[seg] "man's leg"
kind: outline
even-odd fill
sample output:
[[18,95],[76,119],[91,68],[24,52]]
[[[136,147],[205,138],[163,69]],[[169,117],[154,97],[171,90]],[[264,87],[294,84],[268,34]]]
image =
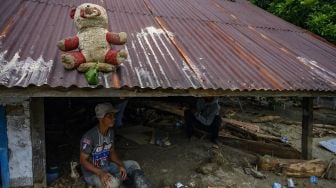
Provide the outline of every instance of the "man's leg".
[[[89,174],[84,174],[84,176],[85,182],[98,188],[103,188],[100,178],[98,175],[91,173]],[[114,176],[118,180],[113,179],[112,181],[119,181],[120,179],[119,170],[118,166],[114,163],[110,162],[110,163],[101,169],[104,170],[106,172],[107,172]]]
[[125,109],[127,105],[128,101],[129,100],[126,100],[122,102],[117,105],[116,104],[116,108],[120,111],[117,112],[116,117],[115,124],[117,128],[118,128],[122,127],[123,123],[122,121]]
[[213,123],[210,126],[211,140],[213,143],[217,143],[217,141],[219,129],[220,126],[222,121],[220,116],[217,115],[214,119]]
[[193,120],[194,116],[193,118],[193,115],[190,110],[186,110],[184,111],[185,123],[186,127],[186,131],[188,138],[192,138],[191,137],[193,133],[193,127],[192,125],[194,121]]

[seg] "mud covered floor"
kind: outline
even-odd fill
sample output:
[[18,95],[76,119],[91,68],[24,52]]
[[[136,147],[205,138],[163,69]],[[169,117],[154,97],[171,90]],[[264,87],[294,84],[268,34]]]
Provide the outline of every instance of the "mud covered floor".
[[[227,187],[238,188],[270,188],[275,181],[287,186],[287,177],[275,172],[261,171],[267,178],[259,179],[245,173],[244,168],[250,165],[255,166],[257,156],[255,154],[220,144],[219,149],[213,148],[213,146],[206,138],[201,140],[199,135],[196,135],[190,140],[186,138],[182,127],[176,127],[176,122],[181,119],[177,116],[158,112],[142,113],[148,116],[160,116],[159,120],[155,121],[145,121],[140,124],[135,123],[139,121],[127,122],[123,128],[117,130],[116,148],[119,152],[122,159],[127,160],[135,160],[139,162],[142,168],[153,184],[155,188],[172,187],[179,182],[189,187],[196,187],[203,188],[214,187],[223,188]],[[280,120],[256,123],[264,131],[271,130],[278,133],[282,136],[288,137],[290,144],[295,148],[300,150],[301,136],[301,126],[297,122],[301,121],[301,107],[288,107],[284,109],[278,106],[276,110],[263,106],[248,104],[243,104],[243,112],[236,103],[223,103],[222,112],[227,117],[242,121],[251,122],[256,118],[267,115],[280,116]],[[70,148],[66,150],[75,150],[71,156],[62,160],[61,167],[61,177],[56,181],[48,186],[50,187],[88,187],[81,178],[74,180],[70,178],[70,160],[78,161],[76,156],[79,148]],[[331,134],[321,134],[318,130],[314,138],[314,142],[313,157],[328,160],[336,156],[332,153],[318,146],[318,141],[328,139],[336,136]],[[329,124],[336,122],[336,114],[335,110],[329,109],[316,109],[314,112],[314,122]],[[171,146],[161,146],[154,144],[150,144],[153,129],[156,130],[158,137],[163,137],[168,136]],[[319,179],[318,183],[316,187],[327,188],[335,188],[336,181],[331,180]],[[293,178],[297,187],[309,187],[309,178]],[[138,126],[145,126],[145,129],[135,128]],[[130,103],[128,108],[133,108]]]

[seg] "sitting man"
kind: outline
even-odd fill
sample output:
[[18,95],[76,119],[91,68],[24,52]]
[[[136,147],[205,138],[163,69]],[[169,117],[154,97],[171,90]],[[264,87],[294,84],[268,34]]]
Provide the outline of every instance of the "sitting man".
[[81,140],[80,149],[80,162],[82,169],[84,178],[87,183],[96,187],[105,188],[119,187],[120,182],[124,180],[124,184],[128,187],[136,188],[151,187],[150,183],[141,170],[139,164],[135,161],[121,161],[116,153],[114,145],[114,134],[113,129],[115,122],[115,113],[118,111],[109,102],[96,105],[95,110],[96,116],[100,123],[84,134]]
[[211,134],[211,141],[215,144],[217,145],[217,140],[219,128],[221,124],[221,118],[219,114],[220,107],[218,103],[218,98],[212,97],[204,97],[206,98],[202,98],[198,99],[196,103],[196,107],[189,109],[191,110],[186,110],[184,113],[187,134],[190,139],[193,133],[193,127],[199,129],[203,130]]

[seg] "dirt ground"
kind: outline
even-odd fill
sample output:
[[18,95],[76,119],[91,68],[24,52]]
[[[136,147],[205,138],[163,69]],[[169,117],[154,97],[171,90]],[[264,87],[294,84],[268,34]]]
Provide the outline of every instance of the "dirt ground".
[[[220,144],[219,149],[213,148],[213,146],[206,138],[202,139],[197,135],[190,140],[186,138],[182,127],[176,127],[176,122],[182,119],[180,117],[169,114],[158,114],[164,119],[160,121],[146,122],[140,125],[133,122],[127,122],[123,128],[117,130],[116,148],[124,160],[134,160],[138,161],[145,173],[153,184],[155,188],[162,188],[166,186],[175,187],[174,185],[179,182],[188,187],[211,188],[209,187],[227,188],[267,188],[272,187],[273,182],[277,182],[285,186],[287,185],[287,177],[275,172],[261,172],[267,177],[263,179],[258,179],[245,173],[244,169],[248,164],[254,166],[256,162],[256,155],[245,151]],[[301,127],[297,122],[301,121],[302,111],[300,107],[288,106],[290,107],[277,106],[276,109],[267,107],[259,104],[257,105],[242,101],[243,112],[240,108],[238,104],[230,100],[222,103],[222,114],[228,117],[242,121],[250,122],[258,117],[267,115],[280,116],[281,120],[259,123],[255,123],[264,131],[270,129],[278,133],[282,136],[288,137],[289,143],[295,148],[301,150]],[[55,182],[48,187],[87,187],[81,178],[74,180],[70,178],[69,158],[63,163],[62,176]],[[332,109],[326,109],[323,108],[314,110],[314,123],[336,124],[336,111]],[[332,153],[318,146],[318,142],[330,138],[335,138],[336,135],[325,135],[322,137],[316,137],[313,141],[313,157],[328,160],[336,156]],[[171,144],[170,146],[161,146],[149,143],[151,138],[153,129],[155,129],[158,137],[168,137]],[[314,187],[329,188],[335,188],[336,181],[331,180],[319,179],[318,184]],[[309,178],[293,178],[297,187],[310,187]],[[76,156],[71,159],[76,161]],[[145,129],[141,129],[144,125]],[[166,116],[167,121],[164,120]]]

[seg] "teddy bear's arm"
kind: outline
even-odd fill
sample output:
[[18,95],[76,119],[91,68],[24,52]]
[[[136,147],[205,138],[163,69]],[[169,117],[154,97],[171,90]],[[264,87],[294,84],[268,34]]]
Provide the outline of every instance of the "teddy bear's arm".
[[106,39],[109,43],[117,45],[121,45],[126,43],[127,41],[127,34],[125,32],[115,33],[111,32],[107,32],[106,35]]
[[73,50],[78,48],[79,44],[79,38],[76,36],[72,37],[71,37],[58,41],[57,45],[60,50],[64,51],[68,51]]

